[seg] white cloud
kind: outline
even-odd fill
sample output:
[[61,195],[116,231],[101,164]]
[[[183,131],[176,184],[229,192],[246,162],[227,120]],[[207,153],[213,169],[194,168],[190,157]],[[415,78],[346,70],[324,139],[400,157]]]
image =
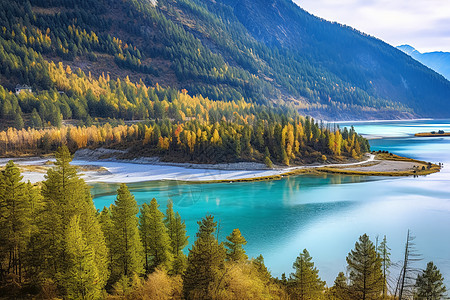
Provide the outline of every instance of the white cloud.
[[436,51],[446,51],[450,52],[450,1],[446,0],[293,0],[302,8],[315,15],[331,21],[336,21],[353,27],[359,30],[379,38],[394,46],[405,44],[409,44],[413,46],[421,52]]

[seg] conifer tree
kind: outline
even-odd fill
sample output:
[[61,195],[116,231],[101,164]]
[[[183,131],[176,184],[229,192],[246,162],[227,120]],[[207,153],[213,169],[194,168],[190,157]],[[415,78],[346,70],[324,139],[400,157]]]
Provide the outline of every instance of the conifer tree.
[[157,267],[161,266],[170,271],[173,259],[171,241],[167,232],[167,229],[163,222],[164,214],[158,209],[159,205],[154,197],[149,204],[144,203],[140,211],[141,213],[139,219],[139,227],[144,251],[146,272],[149,273],[153,272]]
[[339,273],[334,282],[334,284],[332,288],[331,286],[330,292],[332,299],[341,300],[351,300],[349,293],[347,281],[347,279],[343,272],[339,272]]
[[214,217],[210,215],[205,217],[202,221],[198,222],[199,230],[196,235],[197,239],[192,247],[189,251],[187,268],[183,278],[183,292],[186,299],[206,299],[213,298],[218,289],[218,281],[222,276],[224,269],[224,262],[226,254],[223,244],[219,244],[214,235],[218,223],[214,221]]
[[381,260],[373,244],[366,233],[365,235],[360,236],[359,241],[355,243],[355,249],[350,252],[346,258],[350,275],[349,277],[351,284],[349,289],[352,299],[360,299],[364,300],[377,299],[381,296],[383,284],[383,274],[381,268]]
[[[22,278],[24,255],[29,238],[29,232],[31,212],[31,205],[26,196],[26,192],[27,186],[21,181],[23,177],[18,168],[11,160],[6,165],[5,169],[0,174],[0,259],[0,266],[1,274],[13,274],[18,277],[18,281],[21,282]],[[5,269],[2,265],[6,265]]]
[[173,204],[170,199],[167,205],[166,215],[164,220],[168,233],[171,243],[171,249],[174,259],[173,261],[171,273],[176,274],[183,274],[186,268],[187,260],[187,256],[181,251],[187,246],[188,242],[188,236],[186,236],[186,227],[185,222],[181,220],[181,216],[173,211]]
[[242,237],[241,233],[239,229],[234,229],[232,233],[228,236],[225,238],[229,241],[224,243],[227,248],[227,256],[228,260],[235,261],[245,260],[249,257],[246,254],[244,248],[243,250],[243,245],[247,245],[247,242],[243,236]]
[[383,284],[382,295],[383,299],[386,299],[387,295],[387,287],[388,283],[389,269],[391,265],[390,254],[392,254],[388,251],[392,250],[387,246],[387,240],[385,235],[383,239],[383,240],[378,247],[377,251],[381,259],[383,278],[384,283]]
[[414,299],[421,300],[438,300],[443,299],[446,295],[446,288],[443,282],[444,279],[441,273],[437,267],[433,262],[429,262],[425,270],[417,276],[415,287],[415,292]]
[[112,221],[111,214],[111,210],[106,207],[105,206],[101,212],[100,211],[99,217],[99,221],[101,228],[102,231],[104,235],[107,248],[109,249],[108,254],[108,262],[109,274],[116,274],[119,272],[116,270],[111,270],[114,266],[113,259],[114,252],[111,250],[115,244],[114,225]]
[[125,184],[121,184],[117,192],[117,197],[115,203],[111,208],[111,217],[114,227],[115,242],[112,247],[111,251],[113,251],[113,266],[111,270],[119,272],[111,274],[113,280],[117,280],[123,276],[130,278],[135,274],[139,275],[143,273],[144,262],[142,244],[139,236],[138,223],[138,219],[137,215],[139,211],[136,200],[130,192]]
[[42,267],[44,272],[47,277],[56,280],[62,293],[65,293],[66,283],[63,275],[68,266],[66,234],[65,233],[70,221],[74,215],[79,215],[79,225],[82,233],[87,245],[93,250],[94,260],[99,276],[98,284],[103,288],[109,275],[108,270],[108,251],[102,231],[97,217],[96,212],[88,186],[78,175],[75,167],[70,165],[72,157],[67,147],[65,146],[59,148],[55,155],[56,158],[55,167],[48,170],[45,180],[42,185],[42,191],[44,207],[40,217],[39,227],[40,231],[35,237],[42,250],[38,251],[42,254]]
[[314,267],[314,263],[312,262],[312,258],[309,253],[305,248],[297,258],[293,265],[295,272],[291,274],[292,285],[293,289],[293,293],[297,299],[305,300],[303,299],[316,299],[320,297],[323,292],[324,288],[325,282],[321,280],[318,274],[319,271]]
[[101,291],[103,287],[99,284],[99,274],[95,262],[94,252],[92,248],[88,246],[83,236],[79,223],[79,216],[74,215],[71,219],[66,231],[66,238],[68,262],[67,269],[65,273],[65,282],[67,290],[67,295],[68,299],[99,299],[101,295]]

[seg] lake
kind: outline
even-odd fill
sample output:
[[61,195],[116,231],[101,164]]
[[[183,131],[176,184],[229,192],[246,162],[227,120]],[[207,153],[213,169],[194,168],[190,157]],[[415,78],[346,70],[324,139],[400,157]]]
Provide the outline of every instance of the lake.
[[[450,168],[450,143],[450,137],[414,138],[413,133],[443,130],[450,131],[450,120],[422,120],[414,121],[366,122],[342,123],[341,126],[354,125],[357,132],[371,136],[384,137],[370,140],[372,150],[388,150],[396,154],[427,161],[444,163],[444,167],[440,173],[418,178],[411,177],[397,178],[330,175],[317,176],[303,175],[284,178],[281,180],[243,183],[200,184],[189,184],[172,181],[162,181],[128,184],[139,205],[156,198],[164,212],[168,199],[172,199],[175,208],[186,222],[190,244],[198,228],[196,221],[211,213],[219,223],[219,239],[223,240],[235,228],[239,228],[248,242],[245,248],[250,258],[262,254],[268,267],[274,276],[292,273],[292,265],[297,255],[305,248],[310,252],[322,278],[331,286],[338,272],[346,270],[346,257],[360,235],[367,233],[374,242],[377,234],[381,240],[385,234],[392,254],[391,261],[396,262],[402,259],[407,231],[409,228],[415,236],[416,249],[424,259],[415,266],[423,269],[428,261],[434,261],[446,278],[446,283],[450,288]],[[100,209],[114,202],[117,184],[92,184],[95,206]],[[393,267],[391,277],[398,276],[398,271]]]

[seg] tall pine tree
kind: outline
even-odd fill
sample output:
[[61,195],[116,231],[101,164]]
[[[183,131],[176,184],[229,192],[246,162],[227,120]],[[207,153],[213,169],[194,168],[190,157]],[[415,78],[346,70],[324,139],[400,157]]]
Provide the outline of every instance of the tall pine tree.
[[176,274],[181,274],[185,271],[187,262],[187,256],[183,253],[183,249],[187,246],[188,242],[188,236],[186,236],[186,227],[185,223],[177,211],[176,214],[173,210],[173,204],[171,200],[168,201],[164,222],[166,226],[171,243],[171,249],[174,259],[173,261],[171,273]]
[[310,299],[317,299],[321,297],[323,293],[325,282],[320,279],[318,272],[319,272],[312,261],[312,258],[309,253],[305,248],[297,258],[293,265],[295,272],[291,274],[291,284],[293,293],[297,299],[303,300]]
[[383,274],[381,268],[381,259],[376,250],[374,245],[370,240],[367,234],[360,236],[359,241],[355,243],[355,249],[350,252],[346,258],[350,274],[349,278],[351,283],[349,290],[353,299],[357,300],[358,299],[366,300],[379,299],[382,293],[383,285]]
[[121,184],[117,192],[117,197],[115,203],[111,208],[111,217],[113,225],[115,241],[112,243],[111,250],[113,253],[113,270],[118,272],[111,274],[113,280],[117,280],[123,276],[130,278],[135,274],[139,275],[143,273],[144,262],[142,245],[139,234],[138,223],[139,221],[137,215],[139,211],[137,203],[134,197],[130,192],[125,184]]
[[55,154],[56,159],[55,167],[48,170],[45,180],[42,185],[42,191],[44,207],[40,217],[39,226],[40,232],[34,237],[39,240],[42,265],[42,270],[47,277],[55,280],[64,294],[67,286],[64,275],[69,263],[67,252],[66,230],[73,215],[79,215],[79,225],[86,243],[93,251],[95,265],[98,271],[99,278],[96,283],[101,289],[105,286],[108,276],[108,251],[105,241],[97,216],[97,212],[94,206],[88,185],[79,176],[75,167],[70,165],[72,157],[67,147],[62,145]]
[[214,235],[217,225],[213,216],[207,216],[198,223],[200,229],[196,235],[197,239],[192,247],[189,251],[187,268],[183,277],[183,292],[186,299],[209,299],[214,297],[218,289],[218,281],[223,276],[226,253],[222,243],[220,245]]
[[444,278],[439,270],[433,262],[429,262],[425,270],[417,276],[415,287],[415,292],[414,299],[421,300],[435,300],[446,299],[446,288],[444,284]]
[[171,242],[163,221],[165,215],[158,209],[159,205],[154,197],[149,204],[144,203],[140,211],[141,213],[139,219],[139,226],[145,257],[145,262],[146,272],[149,273],[153,272],[157,267],[162,266],[169,271],[172,267],[172,263],[173,259]]

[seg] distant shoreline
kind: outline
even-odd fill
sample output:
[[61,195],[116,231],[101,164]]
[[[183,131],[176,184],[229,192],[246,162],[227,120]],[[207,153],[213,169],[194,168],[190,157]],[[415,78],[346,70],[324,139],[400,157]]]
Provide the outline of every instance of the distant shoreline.
[[[441,171],[438,165],[385,153],[366,153],[367,159],[362,161],[347,163],[296,166],[292,167],[280,167],[269,169],[262,164],[254,163],[243,163],[210,165],[206,168],[192,164],[165,163],[155,161],[146,163],[143,161],[135,162],[115,160],[83,160],[75,159],[72,165],[76,165],[86,181],[90,183],[131,183],[168,180],[173,181],[195,183],[219,183],[246,182],[270,180],[278,180],[286,176],[305,174],[317,175],[330,173],[334,174],[368,176],[405,176],[426,175]],[[45,173],[53,164],[54,158],[13,158],[20,168],[25,180],[29,180],[34,183],[44,180]],[[0,162],[1,167],[10,159],[2,158]]]

